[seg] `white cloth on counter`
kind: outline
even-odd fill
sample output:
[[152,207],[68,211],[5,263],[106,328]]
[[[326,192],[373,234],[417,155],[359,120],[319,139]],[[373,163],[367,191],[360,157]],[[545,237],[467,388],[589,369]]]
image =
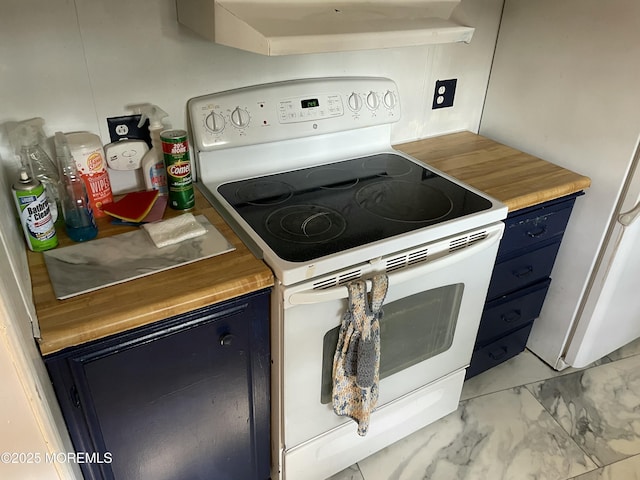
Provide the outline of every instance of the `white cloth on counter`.
[[200,223],[196,219],[191,213],[184,213],[176,217],[169,219],[142,225],[142,228],[146,230],[153,243],[159,248],[171,245],[203,235],[207,232],[206,228]]

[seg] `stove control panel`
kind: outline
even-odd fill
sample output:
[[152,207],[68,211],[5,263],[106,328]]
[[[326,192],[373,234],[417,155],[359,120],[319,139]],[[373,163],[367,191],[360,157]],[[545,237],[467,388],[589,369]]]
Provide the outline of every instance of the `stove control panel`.
[[278,141],[287,140],[372,126],[390,124],[400,119],[400,104],[397,87],[391,79],[376,77],[343,77],[336,78],[295,80],[254,86],[197,97],[188,101],[188,108],[195,147],[199,152]]

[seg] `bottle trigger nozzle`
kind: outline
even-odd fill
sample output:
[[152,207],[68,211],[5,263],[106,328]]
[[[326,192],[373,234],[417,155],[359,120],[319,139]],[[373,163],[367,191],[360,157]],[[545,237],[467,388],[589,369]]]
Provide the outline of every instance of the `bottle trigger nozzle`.
[[163,119],[169,114],[156,105],[148,104],[143,104],[141,105],[135,105],[131,107],[134,111],[136,113],[141,115],[141,118],[138,124],[138,127],[142,127],[148,118],[150,124],[149,128],[163,128]]

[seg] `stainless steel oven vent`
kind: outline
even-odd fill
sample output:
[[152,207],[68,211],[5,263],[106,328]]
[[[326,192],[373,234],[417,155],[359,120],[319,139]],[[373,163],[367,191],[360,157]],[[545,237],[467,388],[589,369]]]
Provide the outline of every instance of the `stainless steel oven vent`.
[[467,247],[487,237],[487,231],[478,231],[462,237],[457,238],[451,241],[449,247],[449,252],[453,252]]

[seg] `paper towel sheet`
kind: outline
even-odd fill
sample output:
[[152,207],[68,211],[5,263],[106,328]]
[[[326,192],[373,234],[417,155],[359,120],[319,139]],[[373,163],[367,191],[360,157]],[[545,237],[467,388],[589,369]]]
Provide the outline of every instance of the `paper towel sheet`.
[[161,248],[181,242],[205,234],[206,230],[195,218],[191,213],[184,213],[176,217],[158,222],[145,224],[141,227],[146,231],[156,247]]
[[205,234],[167,247],[157,248],[144,230],[140,230],[55,249],[44,252],[44,258],[56,297],[63,299],[162,271],[228,252],[235,249],[209,221],[204,215],[197,215],[196,219],[207,230]]

